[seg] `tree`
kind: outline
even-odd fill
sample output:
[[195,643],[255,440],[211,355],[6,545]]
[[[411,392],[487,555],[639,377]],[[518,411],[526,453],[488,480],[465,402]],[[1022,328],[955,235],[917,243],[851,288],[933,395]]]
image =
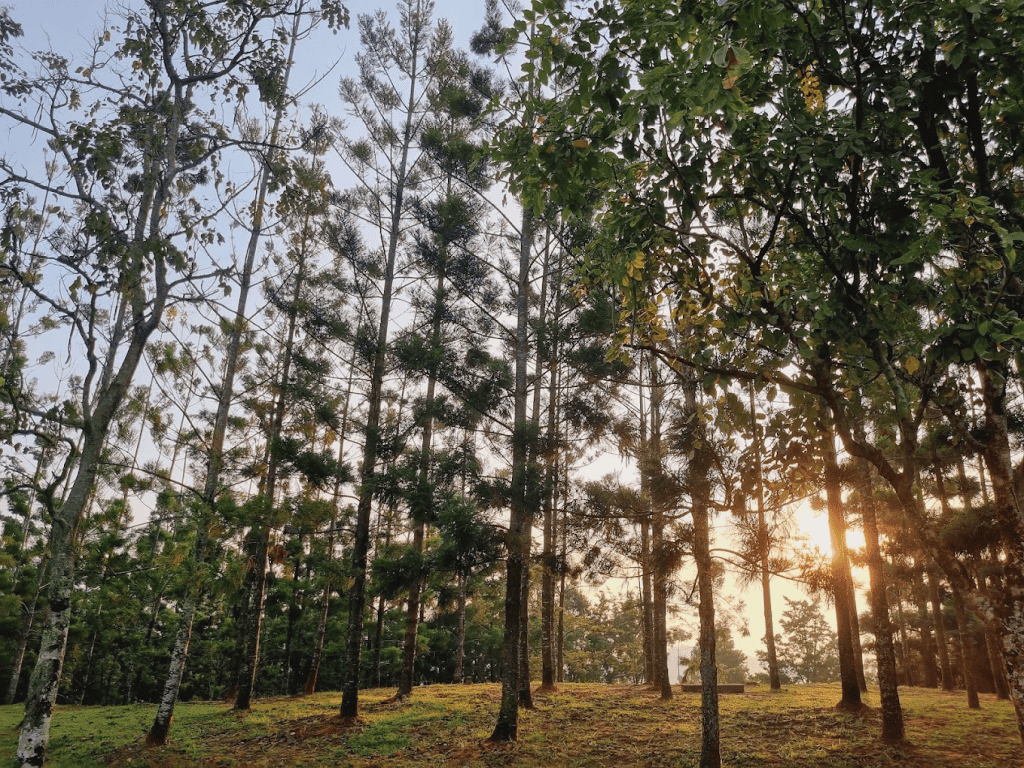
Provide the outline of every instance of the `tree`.
[[360,38],[364,51],[357,56],[361,79],[342,78],[340,92],[347,109],[367,130],[368,138],[341,142],[341,157],[363,185],[342,199],[343,210],[348,216],[364,217],[380,234],[381,249],[367,265],[381,280],[379,324],[374,338],[358,504],[350,562],[349,619],[346,662],[341,715],[349,718],[357,716],[370,523],[381,437],[381,402],[399,246],[407,224],[406,194],[419,183],[416,146],[422,128],[429,87],[438,72],[434,55],[431,22],[433,3],[428,0],[406,0],[400,4],[400,25],[395,31],[384,12],[359,17]]
[[[1016,184],[1019,148],[1004,143],[1020,75],[1018,50],[990,57],[980,8],[963,14],[940,4],[875,6],[837,1],[819,16],[787,1],[752,7],[726,3],[681,9],[601,8],[577,16],[551,2],[537,7],[556,15],[559,32],[543,36],[534,67],[545,77],[567,70],[601,74],[550,112],[540,130],[509,129],[506,147],[524,173],[518,179],[547,199],[568,200],[582,188],[605,187],[607,247],[596,248],[588,267],[600,279],[625,288],[622,342],[647,343],[707,376],[748,378],[804,394],[794,432],[823,401],[847,452],[872,463],[893,490],[923,548],[1000,635],[1009,680],[1018,679],[1024,627],[1017,590],[1021,513],[1011,493],[1013,471],[1006,431],[1006,382],[1013,374],[1008,345],[1022,328],[1014,298],[1020,269],[1014,248],[1022,226]],[[1010,577],[991,599],[972,584],[964,564],[945,548],[914,492],[922,423],[930,408],[986,456]],[[895,433],[898,461],[885,454],[889,436],[870,432],[858,441],[853,425],[864,416],[855,399],[877,392]],[[968,380],[980,383],[987,442],[971,441]],[[696,345],[674,349],[658,307],[669,306],[673,324],[699,328]],[[987,93],[977,85],[981,69],[989,82],[1007,82],[1007,90]],[[970,162],[944,137],[964,136]],[[886,707],[888,733],[898,732],[897,710]],[[924,30],[941,18],[946,42]],[[994,147],[1004,147],[1008,163],[991,163]]]
[[783,631],[782,637],[776,641],[782,673],[792,682],[805,683],[832,682],[839,676],[839,658],[835,633],[822,616],[819,601],[791,600],[785,597],[786,606],[780,621]]
[[[732,629],[726,623],[716,627],[716,641],[715,648],[718,676],[722,683],[745,683],[750,676],[748,671],[746,655],[736,647],[732,635]],[[696,646],[690,656],[681,656],[678,661],[684,672],[682,678],[682,682],[690,682],[692,675],[700,669],[701,663],[701,657],[700,646]]]
[[[60,210],[46,239],[41,270],[24,271],[25,231],[10,218],[0,235],[5,276],[28,288],[46,310],[45,328],[69,333],[85,366],[72,396],[46,411],[28,404],[16,381],[5,381],[4,409],[20,414],[12,433],[48,440],[45,424],[64,424],[82,437],[62,440],[60,469],[38,487],[51,506],[49,614],[32,678],[17,758],[23,765],[41,765],[66,642],[74,584],[71,548],[72,532],[91,497],[112,422],[126,396],[147,343],[171,303],[203,293],[203,285],[225,271],[210,263],[205,249],[218,242],[213,213],[196,192],[222,183],[219,161],[224,150],[242,143],[199,107],[201,99],[236,100],[255,87],[262,101],[281,99],[278,78],[283,42],[270,32],[275,20],[288,12],[290,5],[238,6],[232,3],[166,5],[153,1],[140,13],[126,12],[126,30],[108,29],[98,38],[89,64],[74,71],[60,55],[45,53],[36,56],[42,75],[7,78],[0,112],[10,125],[47,135],[57,174],[40,174],[4,158],[0,183],[19,201],[16,190],[42,189],[52,196],[52,206]],[[65,502],[57,508],[53,494],[65,478],[73,478]],[[339,6],[327,12],[340,19]],[[113,49],[104,46],[119,34]]]
[[[233,320],[230,324],[222,378],[220,382],[215,417],[210,439],[200,514],[198,519],[193,564],[201,568],[208,553],[208,528],[217,503],[224,460],[224,446],[230,412],[235,392],[235,377],[240,364],[243,335],[245,330],[248,299],[255,260],[264,226],[268,197],[275,179],[274,153],[265,156],[260,168],[252,209],[253,213],[245,256],[238,276],[239,288]],[[197,578],[191,582],[192,589],[183,596],[180,607],[181,622],[176,636],[159,708],[147,737],[147,745],[163,745],[166,741],[187,660],[193,622],[201,595],[203,579]],[[299,1],[294,10],[290,32],[288,53],[280,73],[280,87],[283,91],[288,87],[297,41],[308,34],[309,29],[302,30],[303,3]],[[273,117],[266,139],[271,148],[281,145],[281,124],[285,114],[286,100],[280,97],[273,106]],[[347,25],[347,12],[343,12],[341,20]]]

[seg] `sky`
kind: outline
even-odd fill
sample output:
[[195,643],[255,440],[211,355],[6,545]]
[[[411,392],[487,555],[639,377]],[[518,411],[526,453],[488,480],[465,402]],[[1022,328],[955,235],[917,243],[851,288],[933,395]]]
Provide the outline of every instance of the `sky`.
[[[26,36],[19,41],[28,50],[52,49],[73,60],[85,56],[102,27],[105,4],[100,0],[0,0],[11,8],[13,19],[22,25]],[[295,85],[299,87],[323,77],[305,101],[323,103],[330,110],[335,98],[338,76],[354,72],[354,55],[359,47],[355,16],[382,8],[391,11],[396,7],[393,2],[374,3],[363,0],[350,1],[347,5],[352,16],[350,28],[334,34],[324,29],[318,30],[314,39],[300,46],[297,53]],[[470,35],[483,24],[484,0],[435,0],[435,18],[447,18],[453,28],[457,45],[467,48]],[[754,659],[754,650],[760,648],[764,629],[759,585],[755,585],[738,596],[746,603],[745,615],[750,633],[748,637],[735,637],[737,646],[749,655],[751,673],[760,671]],[[814,512],[805,506],[799,512],[798,523],[802,532],[825,553],[830,553],[826,515],[822,512]],[[783,594],[793,600],[805,597],[796,585],[776,579],[773,583],[776,629],[784,605]],[[625,465],[606,457],[593,468],[597,475],[618,470],[626,471]],[[860,610],[867,608],[863,591],[859,589],[858,600]],[[855,580],[866,587],[866,574],[855,574]],[[826,615],[834,626],[834,612],[826,611]],[[680,649],[685,653],[690,651],[685,645]],[[671,668],[675,668],[675,659],[671,658]]]

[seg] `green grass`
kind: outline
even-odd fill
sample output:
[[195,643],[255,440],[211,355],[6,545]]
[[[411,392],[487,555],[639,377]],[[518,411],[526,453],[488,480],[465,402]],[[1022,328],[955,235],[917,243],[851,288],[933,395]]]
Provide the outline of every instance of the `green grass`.
[[[59,707],[55,715],[47,765],[52,767],[131,766],[335,766],[404,768],[414,766],[513,766],[529,768],[606,766],[616,768],[695,765],[699,756],[699,695],[677,693],[675,700],[663,703],[654,692],[634,686],[568,685],[553,693],[536,696],[537,710],[521,713],[519,743],[507,745],[486,744],[497,714],[499,689],[496,685],[419,687],[408,702],[390,703],[391,690],[362,691],[359,722],[347,723],[337,718],[340,696],[331,692],[310,697],[259,700],[248,715],[237,715],[223,702],[178,705],[169,745],[155,750],[142,743],[156,709],[151,706],[109,707]],[[964,694],[914,688],[901,690],[908,738],[902,745],[884,745],[878,739],[880,725],[877,710],[862,717],[835,712],[838,685],[791,686],[775,694],[763,688],[721,698],[723,762],[729,766],[757,768],[849,767],[952,768],[1024,768],[1024,760],[1011,705],[985,696],[982,711],[967,710]],[[0,765],[12,764],[21,707],[0,707]],[[877,693],[870,692],[865,703],[878,707]]]

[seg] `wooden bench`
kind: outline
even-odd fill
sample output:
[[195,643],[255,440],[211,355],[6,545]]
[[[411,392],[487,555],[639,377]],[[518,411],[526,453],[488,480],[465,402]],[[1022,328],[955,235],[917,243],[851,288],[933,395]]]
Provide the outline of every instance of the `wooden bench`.
[[[720,684],[717,686],[719,694],[736,694],[745,692],[745,684],[741,683],[739,684]],[[682,692],[687,693],[700,693],[702,689],[701,684],[681,683]]]

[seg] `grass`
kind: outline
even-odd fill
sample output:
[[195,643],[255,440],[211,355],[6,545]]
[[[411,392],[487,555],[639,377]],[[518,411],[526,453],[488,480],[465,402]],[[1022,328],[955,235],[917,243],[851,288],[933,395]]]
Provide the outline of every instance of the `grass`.
[[[558,692],[536,696],[537,710],[520,713],[520,741],[502,746],[487,743],[497,712],[500,689],[495,685],[420,687],[407,703],[387,703],[391,690],[362,691],[360,721],[346,724],[337,717],[340,695],[332,692],[303,698],[275,698],[258,701],[248,715],[237,715],[223,703],[179,704],[167,747],[147,749],[142,742],[155,711],[153,706],[107,707],[59,707],[54,718],[47,764],[50,768],[213,766],[348,766],[352,768],[429,766],[443,768],[608,766],[618,768],[696,765],[699,755],[699,694],[679,694],[670,702],[661,702],[656,693],[640,687],[566,684]],[[862,717],[837,713],[838,685],[791,686],[775,694],[763,688],[721,698],[723,764],[763,768],[899,766],[903,768],[1024,768],[1024,759],[1011,705],[983,695],[982,710],[967,710],[964,694],[914,688],[900,690],[908,738],[902,745],[884,745],[878,739],[880,725],[877,710]],[[12,765],[21,707],[0,707],[0,765]],[[865,701],[877,709],[877,693],[870,692]]]

